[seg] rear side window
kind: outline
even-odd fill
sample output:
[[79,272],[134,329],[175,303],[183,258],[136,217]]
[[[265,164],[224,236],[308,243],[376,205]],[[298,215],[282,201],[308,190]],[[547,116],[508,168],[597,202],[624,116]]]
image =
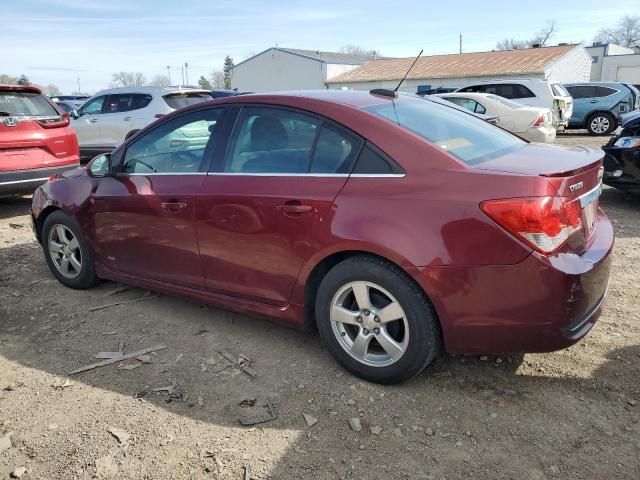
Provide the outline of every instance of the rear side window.
[[352,173],[353,174],[367,174],[371,175],[376,174],[396,174],[403,173],[402,169],[377,148],[371,144],[367,143],[362,149]]
[[567,87],[567,88],[571,95],[574,99],[578,99],[591,98],[596,97],[596,86],[592,85],[579,85],[575,86]]
[[208,93],[204,92],[181,92],[169,94],[164,96],[164,100],[169,107],[173,109],[179,109],[187,106],[192,105],[203,102],[203,101],[212,100],[212,96]]
[[472,112],[483,114],[487,113],[485,107],[474,100],[469,98],[457,97],[442,97],[455,104]]
[[315,173],[340,174],[349,173],[359,152],[363,142],[355,136],[331,126],[324,124],[317,141],[313,156],[311,168],[311,173]]
[[535,94],[527,87],[521,84],[485,84],[470,86],[459,91],[464,92],[474,92],[494,94],[508,99],[529,98],[535,97]]
[[427,100],[403,98],[398,100],[364,108],[365,109],[413,132],[467,164],[474,165],[509,153],[523,147],[526,143],[522,140],[478,118],[460,111]]
[[618,91],[612,88],[605,87],[601,86],[597,86],[599,87],[596,87],[596,96],[599,97],[604,97],[616,94]]
[[238,173],[265,173],[274,174],[297,173],[307,173],[310,166],[312,152],[316,136],[320,128],[320,121],[311,116],[287,110],[264,107],[244,107],[238,117],[228,150],[224,171]]
[[32,92],[8,91],[0,91],[0,116],[55,116],[59,115],[55,108],[40,94]]
[[109,96],[103,113],[117,113],[130,111],[140,109],[145,107],[150,103],[152,99],[151,95],[145,94],[130,94],[114,94]]

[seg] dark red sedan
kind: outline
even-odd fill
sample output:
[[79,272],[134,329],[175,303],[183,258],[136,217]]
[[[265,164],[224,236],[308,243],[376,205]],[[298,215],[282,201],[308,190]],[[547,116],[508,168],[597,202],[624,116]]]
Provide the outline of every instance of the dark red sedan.
[[351,372],[374,382],[393,383],[412,377],[428,365],[441,348],[451,353],[545,352],[573,345],[591,329],[600,313],[606,295],[614,236],[612,225],[599,207],[602,151],[531,144],[468,114],[423,98],[383,93],[316,91],[230,97],[175,111],[133,136],[111,154],[98,156],[87,166],[53,178],[34,193],[33,225],[52,273],[66,286],[83,289],[107,278],[271,318],[295,327],[316,326],[328,350]]

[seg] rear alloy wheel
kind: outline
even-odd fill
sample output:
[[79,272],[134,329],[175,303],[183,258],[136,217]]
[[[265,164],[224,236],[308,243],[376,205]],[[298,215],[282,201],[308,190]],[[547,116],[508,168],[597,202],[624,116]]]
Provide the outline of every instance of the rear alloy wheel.
[[75,289],[86,289],[98,283],[98,278],[95,272],[94,262],[88,245],[84,239],[79,227],[73,218],[59,210],[52,213],[45,219],[42,229],[42,244],[48,266],[52,273],[62,284]]
[[610,133],[614,130],[615,126],[615,122],[613,116],[607,113],[599,112],[592,115],[589,119],[586,126],[588,131],[590,135],[600,136],[601,135],[606,135]]
[[439,348],[439,328],[432,309],[424,294],[403,270],[390,263],[376,257],[358,256],[346,260],[337,265],[325,276],[320,285],[316,301],[316,315],[319,331],[324,343],[337,360],[353,373],[367,380],[380,383],[397,383],[412,377],[424,369],[434,358]]

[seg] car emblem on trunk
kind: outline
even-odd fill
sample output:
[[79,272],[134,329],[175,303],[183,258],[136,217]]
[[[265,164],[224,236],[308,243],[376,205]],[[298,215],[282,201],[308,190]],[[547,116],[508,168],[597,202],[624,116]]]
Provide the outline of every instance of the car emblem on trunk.
[[5,117],[4,120],[4,124],[8,127],[14,127],[17,125],[18,121],[19,120],[15,117]]
[[572,193],[573,192],[584,187],[582,186],[584,185],[582,181],[579,182],[571,185],[570,184],[569,189]]

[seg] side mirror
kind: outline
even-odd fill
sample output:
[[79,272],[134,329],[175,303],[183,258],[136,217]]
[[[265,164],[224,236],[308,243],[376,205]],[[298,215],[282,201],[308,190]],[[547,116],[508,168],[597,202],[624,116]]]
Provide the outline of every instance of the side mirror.
[[80,115],[77,109],[74,109],[69,112],[69,114],[70,116],[75,119],[78,119]]
[[98,155],[91,160],[87,166],[87,170],[90,176],[98,178],[103,177],[109,176],[111,172],[111,153],[105,153]]

